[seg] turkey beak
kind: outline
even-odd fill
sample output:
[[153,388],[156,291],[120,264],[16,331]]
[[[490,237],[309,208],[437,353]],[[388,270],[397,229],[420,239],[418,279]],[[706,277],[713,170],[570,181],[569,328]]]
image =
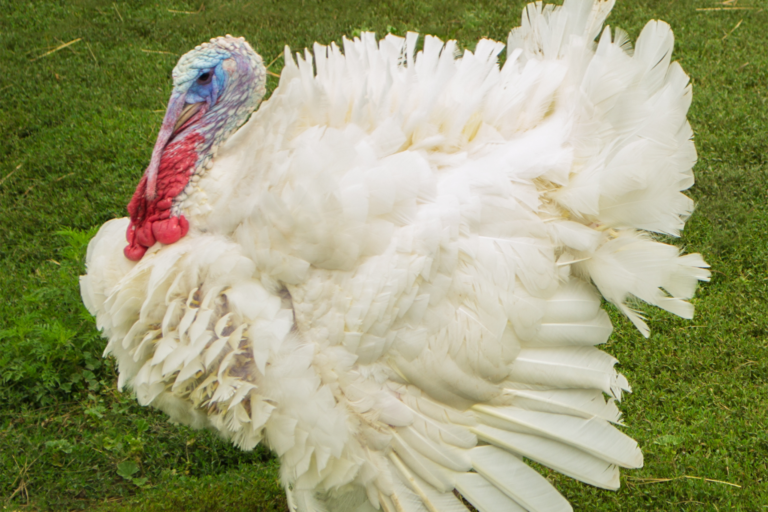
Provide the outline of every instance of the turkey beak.
[[185,123],[197,113],[206,102],[198,102],[196,103],[190,103],[185,105],[175,124],[173,131],[173,136],[183,127]]
[[146,187],[146,195],[148,200],[153,200],[156,195],[157,175],[159,168],[159,164],[164,150],[176,130],[177,124],[186,112],[188,107],[185,103],[186,91],[182,91],[174,90],[169,101],[168,107],[154,147],[150,163],[144,174],[147,178]]

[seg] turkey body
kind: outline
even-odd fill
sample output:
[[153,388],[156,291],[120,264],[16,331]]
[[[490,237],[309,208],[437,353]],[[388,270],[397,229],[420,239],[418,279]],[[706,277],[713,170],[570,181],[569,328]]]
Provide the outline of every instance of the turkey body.
[[178,422],[215,429],[246,450],[264,441],[279,458],[291,510],[347,512],[441,512],[465,510],[454,489],[481,512],[571,510],[569,503],[523,457],[603,489],[619,488],[619,467],[642,467],[642,454],[634,441],[613,426],[621,417],[614,402],[630,385],[614,368],[616,360],[597,348],[613,331],[600,296],[616,304],[647,337],[649,327],[626,303],[632,296],[690,319],[696,281],[709,278],[703,258],[653,240],[648,232],[678,235],[693,205],[681,192],[692,185],[696,156],[686,115],[692,94],[686,74],[670,58],[674,38],[666,23],[650,22],[632,51],[624,33],[601,28],[613,2],[570,0],[562,7],[528,5],[521,27],[510,32],[505,65],[496,63],[504,44],[482,39],[472,53],[429,36],[416,54],[417,34],[345,40],[344,49],[320,46],[293,59],[287,49],[279,87],[241,127],[209,148],[205,165],[174,200],[171,216],[184,215],[190,230],[173,244],[153,243],[136,262],[124,258],[125,234],[137,221],[119,218],[105,224],[90,244],[81,292],[120,367],[119,385],[131,388],[141,403],[162,409]]

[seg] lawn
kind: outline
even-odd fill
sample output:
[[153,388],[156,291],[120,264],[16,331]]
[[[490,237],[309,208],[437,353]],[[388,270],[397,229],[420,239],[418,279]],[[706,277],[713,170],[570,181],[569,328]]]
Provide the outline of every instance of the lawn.
[[[0,203],[0,386],[0,502],[2,510],[285,511],[286,505],[277,478],[277,462],[263,449],[244,454],[211,434],[173,425],[160,413],[139,407],[129,395],[117,393],[113,361],[101,359],[104,343],[79,298],[78,281],[87,242],[101,223],[121,215],[148,161],[171,87],[170,72],[180,55],[210,37],[228,33],[245,36],[269,63],[289,44],[296,51],[315,42],[329,43],[365,30],[403,34],[409,29],[455,39],[469,49],[483,35],[503,41],[509,29],[518,25],[523,1],[474,0],[346,1],[287,0],[229,1],[42,1],[0,0]],[[627,433],[639,441],[645,455],[644,469],[622,472],[622,488],[617,492],[598,490],[553,473],[547,474],[577,510],[768,510],[768,242],[767,151],[768,139],[768,2],[764,0],[619,0],[608,24],[626,29],[634,41],[645,22],[655,17],[671,23],[677,39],[675,56],[691,76],[695,95],[689,116],[699,153],[693,197],[698,207],[678,244],[689,252],[701,252],[713,268],[713,279],[699,288],[694,321],[685,321],[647,307],[653,334],[646,340],[613,311],[616,330],[604,349],[618,358],[635,391],[622,403]],[[277,59],[271,69],[278,74],[283,62]]]

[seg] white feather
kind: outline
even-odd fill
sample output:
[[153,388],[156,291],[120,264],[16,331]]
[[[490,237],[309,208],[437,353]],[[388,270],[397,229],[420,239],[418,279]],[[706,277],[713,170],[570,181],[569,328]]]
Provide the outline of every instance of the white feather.
[[486,425],[481,425],[472,429],[480,439],[486,442],[528,458],[558,471],[571,477],[598,487],[615,490],[619,488],[619,471],[617,466],[565,444],[544,437],[494,428]]
[[[697,280],[709,280],[707,266],[700,257],[694,258],[679,257],[679,251],[676,247],[652,241],[640,234],[623,231],[618,233],[617,237],[604,243],[595,253],[591,259],[580,264],[587,268],[593,280],[605,298],[617,305],[633,322],[645,337],[649,337],[649,329],[640,315],[630,309],[626,304],[627,298],[632,295],[685,318],[693,318],[693,306],[683,300],[692,294]],[[666,287],[685,294],[678,297],[671,297],[662,292]]]
[[599,389],[617,399],[621,397],[621,392],[631,390],[625,378],[614,370],[617,360],[605,353],[591,347],[563,347],[565,348],[523,349],[513,364],[508,381],[512,383],[521,383],[541,386],[548,389],[554,388],[567,389]]
[[584,389],[540,390],[507,389],[505,402],[520,408],[544,412],[567,414],[587,419],[594,416],[602,418],[617,424],[622,416],[613,399],[606,400],[602,392],[597,389]]
[[525,410],[513,407],[494,407],[482,405],[473,407],[481,416],[484,423],[498,428],[545,437],[573,447],[616,465],[633,468],[642,467],[643,459],[636,442],[605,421],[599,418],[582,419],[566,415]]
[[539,512],[572,511],[571,507],[562,495],[555,490],[547,480],[519,459],[505,451],[492,446],[480,446],[470,451],[474,469],[479,474],[523,507],[532,512]]
[[[263,441],[281,458],[281,478],[294,512],[450,512],[464,509],[451,492],[455,487],[481,511],[570,510],[563,497],[514,454],[528,457],[583,481],[606,488],[618,487],[616,464],[636,468],[643,460],[636,443],[610,425],[621,417],[614,403],[630,385],[613,367],[617,360],[593,347],[607,341],[612,329],[600,295],[618,306],[647,337],[649,327],[628,304],[634,297],[690,319],[695,285],[710,276],[703,258],[651,240],[646,231],[678,235],[694,206],[682,192],[692,185],[696,154],[686,116],[692,98],[688,76],[670,59],[674,39],[666,23],[649,22],[632,51],[625,32],[601,29],[613,0],[566,0],[561,8],[536,2],[525,9],[520,27],[509,33],[506,63],[499,68],[500,43],[481,39],[472,53],[428,35],[417,53],[418,33],[376,39],[370,32],[293,56],[287,47],[279,86],[243,126],[220,142],[172,206],[190,222],[190,232],[175,244],[154,244],[137,264],[122,257],[128,220],[108,221],[90,243],[80,291],[119,366],[119,387],[130,386],[142,404],[158,407],[180,422],[213,429],[245,450]],[[259,56],[245,52],[259,74]]]
[[480,512],[525,512],[525,509],[482,476],[476,473],[463,473],[455,476],[456,489]]
[[605,343],[609,337],[613,329],[610,319],[605,311],[600,310],[593,318],[585,321],[577,322],[542,323],[536,339],[531,345],[536,346],[558,346],[581,345],[595,345]]
[[572,278],[558,288],[557,292],[545,302],[543,319],[543,323],[578,321],[585,318],[594,318],[600,309],[600,297],[593,286],[579,279]]

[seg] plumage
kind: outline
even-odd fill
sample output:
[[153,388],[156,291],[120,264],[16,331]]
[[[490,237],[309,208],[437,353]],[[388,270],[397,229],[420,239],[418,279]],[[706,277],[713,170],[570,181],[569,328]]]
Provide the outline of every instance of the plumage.
[[523,459],[530,459],[599,488],[618,489],[618,467],[640,468],[643,458],[637,443],[621,432],[616,401],[630,385],[615,369],[616,359],[597,348],[613,331],[600,297],[615,303],[647,337],[648,325],[630,305],[634,297],[690,319],[696,283],[710,276],[703,258],[656,241],[650,233],[678,235],[694,206],[682,192],[692,185],[696,156],[686,115],[692,93],[685,74],[671,59],[673,35],[664,22],[649,22],[632,50],[625,32],[602,27],[613,0],[566,0],[562,7],[532,3],[525,8],[521,26],[510,33],[504,66],[497,65],[504,44],[482,39],[472,53],[428,35],[417,53],[418,34],[376,40],[373,34],[293,55],[287,47],[279,86],[263,104],[266,69],[246,41],[228,36],[211,40],[182,57],[174,72],[174,89],[150,164],[129,205],[130,217],[106,222],[89,246],[81,293],[119,366],[119,386],[131,389],[141,404],[159,408],[181,423],[214,429],[246,451],[263,442],[279,457],[290,510],[301,512],[452,512],[464,509],[454,490],[482,512],[571,510],[566,500]]
[[610,489],[619,489],[619,470],[615,464],[601,459],[572,446],[547,437],[495,428],[486,425],[482,425],[474,429],[479,439],[547,466],[571,477],[598,487]]

